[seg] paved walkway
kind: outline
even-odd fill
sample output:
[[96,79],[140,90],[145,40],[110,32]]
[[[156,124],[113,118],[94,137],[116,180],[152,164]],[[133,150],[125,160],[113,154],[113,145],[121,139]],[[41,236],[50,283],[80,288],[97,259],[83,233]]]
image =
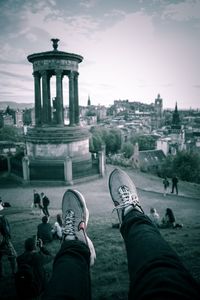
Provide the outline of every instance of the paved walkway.
[[[112,171],[115,166],[107,165],[106,170],[106,177],[93,181],[72,186],[73,187],[61,186],[24,186],[20,185],[16,186],[10,185],[0,186],[0,195],[4,201],[9,201],[12,207],[9,211],[20,211],[22,208],[29,211],[33,198],[33,188],[36,188],[40,192],[44,192],[49,198],[51,202],[50,207],[54,215],[60,210],[63,194],[69,188],[77,189],[84,195],[91,213],[100,214],[106,211],[112,211],[113,207],[112,201],[110,198],[108,186],[108,178],[111,171]],[[166,205],[172,204],[173,199],[177,198],[177,196],[170,194],[163,198],[163,187],[161,178],[145,173],[137,172],[130,169],[125,170],[134,181],[142,200],[144,199],[143,204],[148,211],[150,206],[152,206],[162,199]],[[179,182],[179,188],[180,192],[178,198],[183,200],[188,198],[195,199],[200,199],[200,185],[183,182]]]

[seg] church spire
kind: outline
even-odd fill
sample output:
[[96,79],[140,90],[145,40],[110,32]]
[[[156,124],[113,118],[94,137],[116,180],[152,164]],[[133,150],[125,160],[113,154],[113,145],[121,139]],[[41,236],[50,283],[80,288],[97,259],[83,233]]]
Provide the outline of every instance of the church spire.
[[91,106],[91,102],[90,97],[88,94],[88,99],[87,106]]
[[176,101],[175,109],[173,113],[172,120],[172,125],[180,125],[180,120],[177,104],[177,103]]

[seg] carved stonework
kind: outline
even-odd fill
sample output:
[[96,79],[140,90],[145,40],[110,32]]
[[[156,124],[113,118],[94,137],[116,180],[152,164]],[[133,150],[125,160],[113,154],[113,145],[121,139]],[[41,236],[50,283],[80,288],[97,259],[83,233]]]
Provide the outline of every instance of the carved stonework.
[[53,43],[53,47],[54,51],[56,51],[58,47],[58,45],[59,39],[55,38],[57,39],[53,38],[51,40]]
[[78,71],[78,62],[69,60],[57,59],[45,59],[41,60],[33,62],[33,67],[34,71],[51,70],[57,69],[71,71]]

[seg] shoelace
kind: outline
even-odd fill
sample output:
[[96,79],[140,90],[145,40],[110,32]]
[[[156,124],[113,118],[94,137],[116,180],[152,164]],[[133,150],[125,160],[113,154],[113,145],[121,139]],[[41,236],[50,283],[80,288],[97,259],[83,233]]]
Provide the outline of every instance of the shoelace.
[[71,235],[75,236],[75,225],[74,227],[75,221],[75,215],[74,211],[70,210],[68,210],[67,212],[66,210],[65,221],[64,219],[65,225],[65,227],[63,229],[63,233],[66,235]]
[[137,194],[132,194],[128,188],[129,187],[123,186],[121,186],[118,191],[119,194],[121,199],[121,203],[114,208],[114,209],[118,210],[119,209],[123,209],[131,205],[131,206],[136,207],[136,206],[140,208],[142,211],[143,212],[142,208],[141,208]]

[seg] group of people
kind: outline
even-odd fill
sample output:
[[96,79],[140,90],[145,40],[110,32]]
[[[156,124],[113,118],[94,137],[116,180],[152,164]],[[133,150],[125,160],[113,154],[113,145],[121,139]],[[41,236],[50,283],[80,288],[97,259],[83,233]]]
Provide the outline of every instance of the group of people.
[[[114,208],[118,212],[119,228],[125,244],[126,249],[129,275],[130,280],[128,298],[138,300],[146,299],[163,300],[171,299],[176,300],[194,300],[199,299],[200,291],[200,286],[185,267],[178,256],[161,235],[154,220],[145,214],[138,197],[136,188],[133,182],[127,174],[120,169],[114,169],[109,176],[109,189]],[[52,260],[51,254],[47,251],[41,238],[30,238],[25,241],[25,252],[17,258],[18,270],[15,275],[16,287],[19,299],[31,299],[40,295],[42,300],[63,300],[67,299],[82,300],[91,300],[91,289],[90,266],[94,264],[96,257],[94,246],[92,242],[87,235],[87,227],[89,219],[89,214],[84,197],[80,192],[72,189],[68,189],[63,196],[62,205],[62,235],[61,246],[57,254],[54,259],[51,277],[45,279],[43,264]],[[20,270],[20,265],[24,267],[31,278],[34,276],[34,280],[25,281],[24,273]],[[165,217],[169,221],[170,217],[169,209],[167,209]],[[34,271],[31,275],[28,266],[34,267]],[[39,279],[38,274],[43,274],[43,280]],[[171,222],[175,225],[175,217]]]
[[43,212],[44,215],[48,217],[50,216],[48,208],[50,203],[50,201],[48,197],[47,197],[42,191],[40,195],[35,188],[33,191],[33,202],[31,206],[32,208],[32,213],[34,214],[36,210],[40,212],[39,213]]
[[[176,195],[178,195],[178,181],[179,181],[176,175],[175,174],[172,178],[172,187],[171,192],[173,195],[174,191],[176,191]],[[165,196],[167,195],[170,184],[169,180],[168,179],[166,175],[163,180],[163,189],[164,187],[163,195]]]
[[47,243],[51,242],[53,239],[57,239],[62,240],[63,222],[60,214],[57,214],[56,219],[56,220],[53,226],[49,223],[49,219],[45,214],[42,218],[42,223],[38,225],[37,230],[37,237],[41,239],[45,245],[45,243]]
[[176,229],[184,227],[183,226],[183,224],[180,224],[176,222],[175,216],[173,211],[171,208],[167,208],[164,216],[161,220],[160,216],[157,211],[156,208],[150,208],[150,212],[148,216],[154,224],[156,226],[159,228],[172,228]]

